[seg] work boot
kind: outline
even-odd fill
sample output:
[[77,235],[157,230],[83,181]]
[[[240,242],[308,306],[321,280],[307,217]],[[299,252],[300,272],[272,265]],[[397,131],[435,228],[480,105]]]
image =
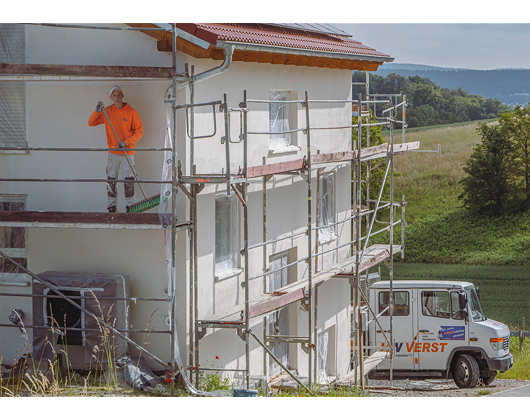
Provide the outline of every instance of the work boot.
[[117,212],[117,210],[116,206],[112,206],[108,208],[108,212]]

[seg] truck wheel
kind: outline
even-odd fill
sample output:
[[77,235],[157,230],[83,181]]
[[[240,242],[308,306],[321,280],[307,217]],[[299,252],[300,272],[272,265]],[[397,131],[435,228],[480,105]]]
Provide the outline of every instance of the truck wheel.
[[453,369],[453,378],[456,385],[460,388],[474,388],[478,384],[479,378],[479,367],[477,361],[471,355],[465,354],[461,354],[456,358]]

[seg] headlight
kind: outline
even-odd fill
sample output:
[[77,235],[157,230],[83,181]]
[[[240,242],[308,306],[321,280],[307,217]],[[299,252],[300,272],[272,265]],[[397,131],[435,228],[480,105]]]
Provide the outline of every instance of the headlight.
[[499,337],[497,338],[492,338],[490,339],[490,343],[494,351],[499,351],[503,350],[503,338]]

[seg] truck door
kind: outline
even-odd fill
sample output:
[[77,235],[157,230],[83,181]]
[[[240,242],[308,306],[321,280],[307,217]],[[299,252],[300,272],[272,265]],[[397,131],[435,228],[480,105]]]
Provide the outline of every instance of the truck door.
[[[393,336],[396,351],[394,358],[393,369],[400,370],[409,370],[414,369],[414,362],[413,353],[407,350],[407,343],[412,342],[415,320],[411,306],[412,298],[412,290],[394,290]],[[375,323],[376,341],[376,346],[381,346],[382,350],[388,349],[388,345],[385,339],[383,332],[390,338],[389,310],[388,310],[378,318],[381,328]],[[376,308],[378,315],[389,306],[390,291],[378,291]],[[386,359],[376,368],[383,370],[390,369],[390,361]]]
[[419,320],[418,324],[419,328],[417,343],[415,349],[420,370],[436,370],[445,369],[448,357],[454,348],[468,345],[469,329],[459,312],[458,299],[458,291],[454,290],[442,289],[438,290],[420,290],[420,296],[418,316]]

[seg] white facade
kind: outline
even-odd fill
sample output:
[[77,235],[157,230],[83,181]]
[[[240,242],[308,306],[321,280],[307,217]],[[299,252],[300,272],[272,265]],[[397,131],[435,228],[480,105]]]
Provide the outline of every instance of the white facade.
[[[106,147],[104,126],[89,127],[87,121],[99,100],[110,103],[108,90],[116,83],[123,87],[124,100],[137,110],[144,124],[144,135],[135,147],[163,147],[166,128],[166,105],[163,96],[172,81],[136,81],[118,80],[101,82],[27,82],[27,137],[29,147]],[[28,269],[34,273],[52,270],[129,275],[131,296],[166,298],[167,283],[163,234],[161,230],[127,230],[30,228],[28,234]],[[239,107],[245,89],[249,99],[269,100],[271,90],[287,91],[291,101],[304,99],[306,90],[310,100],[351,100],[351,70],[234,62],[225,73],[196,84],[195,103],[221,100],[226,93],[230,107]],[[28,25],[26,62],[40,64],[74,64],[144,66],[171,66],[171,53],[157,52],[155,39],[138,32],[51,28]],[[210,184],[198,196],[199,319],[204,319],[244,302],[243,273],[215,279],[215,196],[226,192],[226,184]],[[267,185],[267,239],[273,239],[299,232],[299,236],[267,246],[267,257],[285,252],[291,263],[307,255],[307,184],[299,175],[274,175]],[[65,152],[31,151],[27,154],[0,153],[0,178],[105,179],[106,152]],[[350,369],[350,285],[346,279],[332,279],[319,287],[317,334],[329,352],[325,364],[329,375],[344,376]],[[0,182],[0,194],[28,194],[28,210],[77,212],[106,212],[106,184],[82,182]],[[209,331],[200,343],[202,367],[245,369],[245,346],[232,329]],[[177,306],[176,323],[181,356],[185,366],[189,359],[189,244],[187,231],[177,234]],[[303,158],[307,153],[306,135],[299,131],[291,137],[292,152],[271,154],[269,135],[249,135],[248,166],[255,166]],[[218,133],[212,138],[195,140],[196,173],[220,173],[225,167],[223,116],[216,107]],[[334,219],[337,223],[349,217],[351,206],[351,168],[347,161],[322,168],[322,175],[332,174]],[[351,124],[351,104],[314,103],[310,105],[311,127],[345,126]],[[131,303],[129,314],[132,329],[152,328],[166,329],[167,306],[151,303]],[[351,151],[351,129],[311,131],[311,154]],[[249,180],[249,246],[262,242],[262,178]],[[140,180],[161,180],[163,154],[159,152],[136,152],[135,159]],[[170,361],[170,340],[166,334],[150,334],[147,338],[133,333],[130,337],[164,361]],[[10,361],[27,341],[16,328],[4,328],[0,336],[0,355]],[[249,132],[269,132],[269,104],[249,104]],[[186,175],[190,173],[189,140],[186,136],[185,115],[181,109],[178,113],[177,148]],[[307,315],[298,302],[289,306],[289,335],[307,336]],[[0,297],[0,317],[2,324],[13,308],[23,309],[26,315],[25,322],[31,324],[31,299]],[[350,222],[334,226],[335,239],[313,246],[317,252],[336,247],[351,240]],[[307,377],[307,357],[298,344],[289,344],[288,365]],[[178,53],[178,69],[183,72],[185,62],[195,66],[195,75],[219,65],[220,61],[200,60]],[[263,266],[262,247],[249,251],[249,267],[245,267],[240,256],[239,267],[248,270],[250,277],[261,274]],[[208,134],[212,129],[211,106],[196,110],[196,135]],[[306,127],[305,108],[293,103],[289,108],[289,129]],[[263,374],[263,349],[251,339],[251,375]],[[350,255],[347,246],[318,258],[318,271]],[[242,164],[243,144],[231,144],[231,169],[234,173]],[[289,282],[307,277],[307,262],[301,262],[289,269]],[[184,193],[176,195],[180,221],[189,220],[189,206]],[[314,168],[312,186],[313,226],[316,226],[317,180]],[[31,286],[0,286],[0,291],[8,293],[31,293]],[[250,281],[250,297],[263,294],[262,277]],[[236,140],[240,133],[239,114],[233,113],[231,120],[231,137]],[[243,247],[242,208],[238,207],[239,249]],[[261,337],[263,328],[261,317],[250,323],[252,330]],[[178,104],[189,103],[189,88],[178,91]],[[158,184],[144,184],[148,197],[161,191]],[[120,211],[124,211],[123,186],[118,184]],[[136,199],[142,199],[140,192],[136,187]]]

